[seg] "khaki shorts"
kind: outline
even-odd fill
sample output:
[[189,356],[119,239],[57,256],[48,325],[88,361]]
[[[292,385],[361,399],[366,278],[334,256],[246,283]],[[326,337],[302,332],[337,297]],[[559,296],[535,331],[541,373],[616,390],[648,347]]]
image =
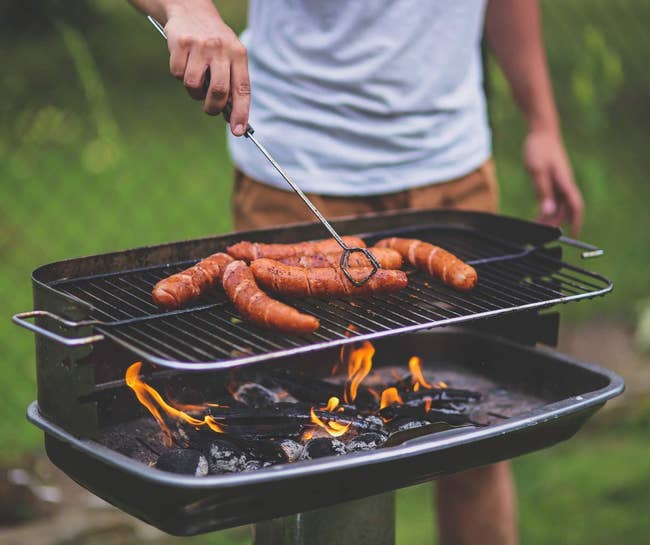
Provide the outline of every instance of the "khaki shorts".
[[[339,197],[311,194],[307,195],[327,219],[366,213],[408,209],[446,208],[494,212],[498,210],[498,193],[497,180],[493,161],[490,159],[480,167],[466,175],[450,181],[425,186],[394,193],[361,197]],[[315,220],[311,212],[295,193],[278,189],[250,178],[238,170],[235,170],[232,202],[233,222],[236,230],[256,229],[297,222]]]

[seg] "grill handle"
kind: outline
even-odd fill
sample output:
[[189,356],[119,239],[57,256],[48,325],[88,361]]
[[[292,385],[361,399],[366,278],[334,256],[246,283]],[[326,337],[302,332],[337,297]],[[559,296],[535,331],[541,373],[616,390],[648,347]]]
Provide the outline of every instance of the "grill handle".
[[35,310],[16,314],[12,317],[12,321],[16,324],[35,333],[39,334],[53,341],[66,346],[80,346],[89,345],[104,340],[104,335],[100,334],[91,335],[84,337],[71,338],[60,335],[28,321],[29,319],[39,317],[46,317],[51,319],[68,328],[75,328],[98,324],[99,322],[93,320],[74,322],[47,311]]
[[558,240],[562,243],[585,251],[581,252],[581,257],[584,259],[599,257],[604,255],[604,250],[601,249],[593,245],[564,236],[560,236]]

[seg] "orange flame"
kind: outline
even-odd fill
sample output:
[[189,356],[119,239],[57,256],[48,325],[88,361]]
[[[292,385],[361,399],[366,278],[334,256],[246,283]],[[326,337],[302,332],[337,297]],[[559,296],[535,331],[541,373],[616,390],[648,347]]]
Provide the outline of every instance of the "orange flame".
[[424,400],[425,406],[424,404],[425,412],[426,413],[428,413],[430,411],[432,404],[432,398],[428,397],[427,396]]
[[224,433],[223,429],[212,416],[206,415],[203,420],[199,420],[176,408],[168,404],[154,388],[140,380],[139,376],[142,365],[142,362],[135,362],[127,369],[125,377],[126,383],[134,392],[139,402],[147,408],[159,425],[164,435],[164,442],[167,447],[171,447],[173,443],[173,439],[172,434],[163,417],[159,409],[169,416],[183,421],[197,428],[204,426],[208,426],[211,430],[217,433]]
[[382,393],[380,403],[380,410],[384,408],[397,403],[399,404],[403,404],[403,401],[396,388],[395,387],[391,387],[386,389]]
[[348,361],[348,378],[345,384],[344,393],[344,401],[351,404],[356,399],[359,386],[365,377],[368,375],[372,368],[372,361],[375,351],[374,347],[369,341],[364,341],[361,346],[351,351]]
[[[347,360],[348,356],[347,355],[352,345],[343,344],[340,349],[338,361],[334,364],[330,372],[330,375],[333,376],[338,373],[339,369],[341,363]],[[353,333],[357,332],[358,328],[353,324],[349,324],[346,328],[344,336],[349,338],[352,337]]]
[[[345,424],[335,421],[331,421],[325,422],[317,416],[313,407],[310,409],[310,416],[311,422],[324,429],[331,437],[338,437],[346,433],[350,427],[352,423]],[[331,412],[335,410],[339,405],[339,400],[337,397],[331,396],[326,406],[320,410]],[[313,436],[313,431],[308,431],[303,434],[303,439],[308,440]]]
[[413,386],[413,390],[418,391],[420,387],[430,389],[434,387],[424,379],[421,367],[421,359],[417,356],[412,356],[409,360],[408,364],[412,379]]

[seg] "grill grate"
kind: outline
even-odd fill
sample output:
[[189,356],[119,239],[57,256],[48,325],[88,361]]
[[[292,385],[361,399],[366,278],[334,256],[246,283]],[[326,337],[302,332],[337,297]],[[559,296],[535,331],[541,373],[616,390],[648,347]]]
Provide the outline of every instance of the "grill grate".
[[[480,280],[473,291],[465,293],[457,292],[422,273],[410,269],[408,287],[399,293],[354,300],[347,299],[325,300],[284,300],[300,310],[318,316],[322,326],[312,335],[292,336],[271,332],[241,321],[236,311],[222,292],[214,290],[186,309],[162,313],[151,301],[151,288],[157,281],[191,265],[193,261],[52,282],[53,287],[92,306],[90,317],[101,322],[97,330],[128,348],[144,359],[162,366],[190,370],[220,369],[372,338],[434,327],[526,309],[546,307],[558,303],[601,295],[611,290],[611,283],[602,276],[582,270],[552,258],[543,250],[515,245],[466,228],[431,227],[400,230],[399,235],[420,238],[442,246],[476,267]],[[364,236],[370,245],[380,237],[393,236],[395,231]]]

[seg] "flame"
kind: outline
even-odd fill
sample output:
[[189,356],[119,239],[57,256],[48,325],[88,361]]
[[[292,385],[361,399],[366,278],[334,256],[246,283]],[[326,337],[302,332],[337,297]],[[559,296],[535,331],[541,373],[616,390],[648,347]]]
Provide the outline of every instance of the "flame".
[[380,410],[384,408],[397,403],[399,404],[403,404],[403,401],[396,388],[395,387],[391,387],[384,390],[381,395],[380,406]]
[[171,417],[181,420],[197,428],[207,425],[211,430],[217,433],[224,433],[223,427],[219,425],[212,416],[206,415],[202,421],[189,415],[183,411],[168,404],[154,388],[144,382],[139,378],[142,362],[135,362],[127,369],[125,377],[126,383],[134,392],[139,402],[147,408],[159,425],[164,435],[164,442],[167,447],[171,447],[173,443],[172,433],[167,425],[159,408],[166,414]]
[[365,377],[368,375],[372,368],[372,361],[375,351],[374,347],[369,341],[364,341],[361,346],[351,351],[348,360],[348,378],[345,384],[344,391],[344,401],[351,404],[356,399],[359,386]]
[[412,356],[409,360],[408,364],[412,379],[413,387],[413,391],[418,391],[420,387],[430,389],[434,387],[424,379],[421,367],[421,359],[417,356]]
[[[337,374],[341,363],[347,360],[349,350],[352,346],[345,344],[340,348],[338,361],[334,363],[329,375],[333,376]],[[352,337],[353,333],[357,333],[358,329],[354,324],[349,324],[346,328],[344,335],[348,338]]]
[[424,399],[424,403],[425,413],[427,413],[430,411],[432,404],[432,399],[431,397],[427,397],[425,398]]
[[[338,437],[346,433],[350,427],[352,422],[345,424],[332,420],[325,422],[316,414],[314,407],[312,407],[310,411],[310,418],[312,423],[315,424],[323,429],[332,437]],[[319,410],[331,412],[334,412],[337,408],[342,411],[343,407],[339,407],[340,401],[336,396],[330,397],[326,406]],[[305,441],[311,439],[314,434],[314,430],[308,430],[303,433],[302,438]]]
[[435,387],[440,388],[448,388],[448,384],[443,381],[438,381],[435,385]]
[[334,396],[333,396],[331,397],[330,397],[327,404],[322,410],[330,412],[334,411],[339,405],[339,403],[340,403],[338,398]]

